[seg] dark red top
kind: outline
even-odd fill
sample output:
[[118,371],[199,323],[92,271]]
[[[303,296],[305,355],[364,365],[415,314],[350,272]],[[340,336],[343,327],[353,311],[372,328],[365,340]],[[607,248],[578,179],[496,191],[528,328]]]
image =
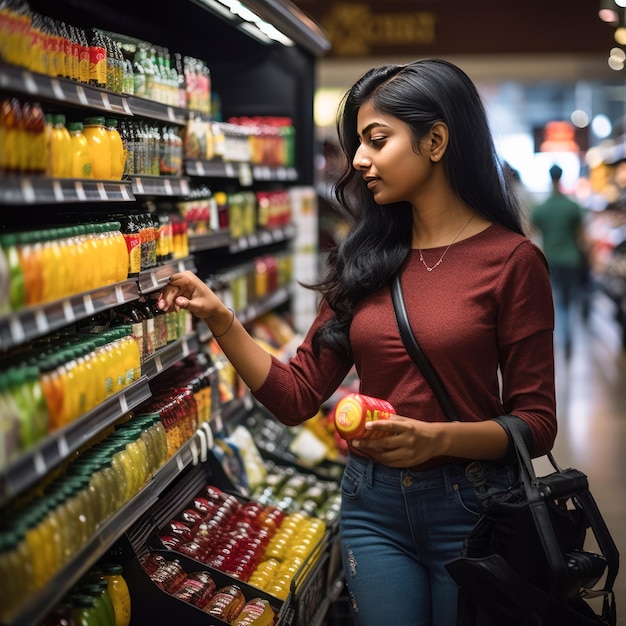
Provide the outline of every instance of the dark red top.
[[[514,414],[529,423],[533,434],[535,456],[543,455],[552,448],[557,431],[555,398],[553,336],[553,305],[547,266],[542,252],[529,240],[495,223],[482,232],[452,245],[437,268],[429,273],[420,261],[418,251],[413,249],[401,273],[404,295],[411,325],[423,349],[447,388],[461,418],[468,421],[484,420],[507,414]],[[360,393],[388,400],[400,415],[428,421],[444,421],[446,417],[427,383],[404,348],[395,320],[389,287],[384,288],[359,303],[350,330],[354,361],[360,380]],[[322,303],[317,317],[294,357],[286,364],[274,358],[268,378],[254,396],[284,424],[295,425],[316,414],[321,404],[337,389],[352,366],[352,362],[338,357],[326,348],[317,360],[311,351],[312,332],[332,313],[326,303]],[[427,264],[433,266],[446,248],[434,248],[423,251]]]

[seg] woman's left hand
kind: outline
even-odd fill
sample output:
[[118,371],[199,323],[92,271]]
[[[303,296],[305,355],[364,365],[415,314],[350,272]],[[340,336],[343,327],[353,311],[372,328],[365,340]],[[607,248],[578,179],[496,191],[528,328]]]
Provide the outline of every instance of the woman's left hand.
[[403,468],[415,466],[428,461],[435,457],[443,454],[441,447],[441,436],[443,424],[439,422],[431,423],[395,415],[392,418],[367,422],[366,430],[384,433],[388,436],[373,438],[354,439],[351,443],[355,449],[371,458],[375,461],[392,467]]

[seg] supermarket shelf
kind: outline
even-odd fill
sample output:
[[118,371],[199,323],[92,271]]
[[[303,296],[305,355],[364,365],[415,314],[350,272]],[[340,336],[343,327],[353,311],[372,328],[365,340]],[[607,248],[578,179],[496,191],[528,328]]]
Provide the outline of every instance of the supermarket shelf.
[[229,248],[230,253],[236,253],[251,249],[257,248],[275,243],[286,241],[294,238],[296,233],[295,225],[289,224],[284,226],[259,230],[248,235],[243,236],[231,241]]
[[141,372],[151,380],[162,372],[189,355],[198,351],[198,341],[197,336],[193,334],[175,341],[155,353],[142,362],[141,367]]
[[5,350],[29,341],[99,312],[136,300],[139,296],[137,280],[127,280],[49,303],[26,308],[8,316],[0,317],[0,349]]
[[32,595],[27,604],[6,626],[30,626],[40,622],[58,602],[59,597],[65,594],[98,562],[102,555],[114,545],[122,535],[157,504],[160,493],[180,475],[180,471],[197,460],[197,456],[194,451],[198,447],[197,436],[195,436],[159,469],[137,495],[119,509],[117,513],[98,528],[97,532],[52,579],[45,587]]
[[139,380],[108,399],[66,427],[52,434],[31,450],[27,451],[19,458],[0,473],[0,506],[4,506],[14,497],[35,484],[87,442],[129,411],[151,396],[147,377],[142,376]]
[[189,248],[190,252],[199,252],[214,249],[223,248],[227,248],[231,242],[230,233],[228,229],[199,235],[189,235]]
[[188,113],[187,109],[163,104],[159,102],[136,96],[128,95],[125,98],[129,110],[133,115],[155,119],[179,125],[185,125],[187,121]]
[[62,178],[50,178],[43,175],[35,176],[12,174],[0,174],[0,204],[17,205],[51,204],[93,202],[130,202],[135,200],[130,182],[102,180]]
[[181,197],[189,195],[190,191],[189,182],[188,178],[183,178],[164,176],[131,176],[130,181],[132,185],[133,195],[138,196]]
[[168,282],[170,276],[175,273],[187,270],[196,272],[195,263],[193,257],[184,257],[186,258],[169,261],[150,269],[142,271],[138,276],[139,290],[141,294],[145,294],[159,290]]
[[50,102],[62,102],[69,105],[79,106],[91,110],[95,109],[107,113],[119,115],[131,115],[132,112],[125,97],[120,94],[67,79],[48,76],[0,62],[0,89]]
[[249,186],[254,181],[280,181],[285,182],[296,181],[298,177],[297,170],[291,167],[281,167],[253,165],[245,162],[231,162],[200,160],[184,160],[184,171],[190,176],[217,178],[239,179],[240,183],[245,186]]

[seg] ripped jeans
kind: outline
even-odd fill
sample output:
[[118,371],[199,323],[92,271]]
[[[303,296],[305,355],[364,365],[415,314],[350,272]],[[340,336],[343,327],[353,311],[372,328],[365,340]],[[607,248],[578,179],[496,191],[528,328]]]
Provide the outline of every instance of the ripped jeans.
[[351,454],[342,479],[342,507],[340,521],[340,536],[344,571],[354,622],[360,626],[455,626],[457,615],[457,586],[444,568],[446,563],[460,556],[463,541],[478,520],[483,504],[492,494],[502,492],[514,484],[516,476],[515,466],[492,463],[466,465],[453,463],[418,472],[381,465]]

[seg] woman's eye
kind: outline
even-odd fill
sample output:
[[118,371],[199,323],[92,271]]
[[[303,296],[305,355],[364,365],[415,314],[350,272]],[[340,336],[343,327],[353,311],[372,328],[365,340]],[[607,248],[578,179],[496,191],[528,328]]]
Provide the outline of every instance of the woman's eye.
[[384,142],[386,138],[384,137],[373,137],[370,139],[370,143],[374,146],[381,146]]

